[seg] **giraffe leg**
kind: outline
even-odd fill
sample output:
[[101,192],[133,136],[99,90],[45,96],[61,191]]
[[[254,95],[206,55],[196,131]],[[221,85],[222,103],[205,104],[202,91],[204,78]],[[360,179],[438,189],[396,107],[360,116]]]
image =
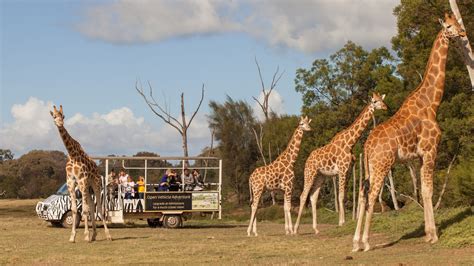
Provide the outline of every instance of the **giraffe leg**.
[[[95,212],[96,208],[96,204],[94,200],[93,201],[92,196],[89,192],[89,200],[90,204],[89,205],[90,217],[92,225],[92,236],[90,240],[91,241],[95,241],[96,239],[97,232],[96,223],[96,216]],[[97,203],[99,204],[98,201]],[[97,198],[96,199],[97,201]]]
[[263,191],[262,189],[256,189],[252,188],[253,194],[253,201],[251,207],[251,213],[249,225],[247,232],[247,233],[249,237],[252,231],[256,237],[257,235],[258,237],[256,226],[256,213],[258,208],[258,204],[260,200],[261,195]]
[[368,208],[366,211],[365,223],[364,230],[362,238],[362,242],[364,245],[364,251],[370,251],[370,245],[368,241],[369,240],[369,236],[371,221],[373,214],[373,209],[384,180],[384,176],[385,177],[390,169],[384,169],[381,171],[376,172],[373,176],[375,178],[370,178],[371,181],[370,186],[368,202]]
[[319,231],[317,228],[317,204],[318,198],[322,183],[323,183],[324,179],[324,177],[320,177],[322,176],[316,178],[315,189],[313,193],[310,198],[312,207],[313,227],[316,235],[317,233],[318,235]]
[[436,151],[432,152],[426,153],[423,156],[423,164],[421,168],[421,180],[423,203],[424,211],[425,227],[425,231],[426,235],[425,240],[426,242],[435,243],[439,240],[437,235],[432,202],[433,186],[433,173],[435,162]]
[[95,186],[94,189],[94,194],[96,195],[97,203],[97,211],[104,227],[104,229],[107,241],[108,240],[112,240],[109,230],[107,226],[106,219],[106,210],[104,211],[102,207],[102,201],[103,199],[102,194],[100,190],[100,187]]
[[339,213],[339,221],[338,225],[341,226],[345,223],[345,213],[344,202],[345,194],[346,178],[347,168],[345,171],[341,171],[339,174],[339,191],[338,195]]
[[352,252],[356,252],[360,250],[359,242],[360,242],[361,231],[363,219],[365,213],[366,199],[364,195],[364,191],[362,187],[359,189],[358,206],[358,215],[357,224],[353,240],[353,247]]
[[288,188],[285,192],[285,200],[284,204],[285,218],[285,229],[286,235],[293,234],[293,227],[291,217],[291,192],[292,188]]
[[76,222],[78,217],[77,214],[77,203],[75,189],[76,186],[74,178],[72,175],[68,174],[67,181],[68,190],[71,200],[71,208],[73,221],[71,233],[70,237],[69,242],[73,243],[75,242],[76,230]]
[[300,204],[297,219],[294,227],[293,234],[297,234],[298,229],[303,210],[304,209],[307,198],[312,186],[313,186],[314,179],[314,175],[309,173],[309,171],[305,169],[304,187],[303,191],[300,196]]
[[91,240],[91,238],[89,230],[89,208],[90,204],[89,197],[90,197],[89,192],[89,188],[85,188],[85,190],[83,186],[81,190],[82,196],[82,215],[84,218],[84,224],[85,228],[84,233],[84,240],[90,242]]

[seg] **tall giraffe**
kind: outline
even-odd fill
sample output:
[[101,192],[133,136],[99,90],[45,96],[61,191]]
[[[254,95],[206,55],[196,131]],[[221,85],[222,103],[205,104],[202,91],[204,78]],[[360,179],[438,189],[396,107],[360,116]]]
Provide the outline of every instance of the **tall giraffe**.
[[[59,131],[61,137],[68,152],[68,160],[66,165],[67,183],[69,194],[71,198],[71,208],[73,215],[73,221],[77,221],[77,205],[75,189],[77,184],[82,195],[82,215],[84,218],[85,229],[84,233],[86,241],[90,242],[95,240],[96,236],[95,209],[95,204],[92,199],[90,192],[91,187],[96,198],[98,208],[98,212],[101,216],[107,240],[112,240],[105,220],[105,216],[102,210],[102,196],[101,192],[102,182],[97,165],[89,157],[84,151],[79,143],[70,136],[64,126],[64,117],[62,105],[60,105],[59,112],[54,105],[54,110],[50,112]],[[76,223],[73,222],[69,242],[75,242],[76,228]],[[92,223],[93,232],[91,237],[88,225],[89,216]]]
[[362,222],[365,212],[366,218],[362,241],[364,245],[364,251],[368,251],[370,247],[368,240],[371,220],[376,199],[385,177],[397,158],[403,160],[421,158],[422,162],[421,173],[422,194],[424,211],[426,242],[436,243],[438,239],[435,224],[432,202],[433,184],[433,174],[438,144],[441,134],[436,118],[436,113],[443,96],[445,79],[445,70],[449,43],[449,39],[461,36],[466,34],[453,16],[445,14],[445,21],[440,20],[443,27],[435,39],[422,81],[418,88],[409,95],[400,108],[390,119],[376,127],[370,134],[364,146],[365,179],[363,188],[359,191],[359,215],[353,241],[353,251],[360,251],[359,244]]
[[349,127],[340,132],[326,145],[313,151],[306,160],[304,172],[304,188],[300,198],[300,206],[298,215],[293,232],[296,234],[299,226],[301,216],[309,193],[314,183],[316,177],[315,187],[314,191],[310,198],[311,200],[313,220],[313,229],[318,235],[316,206],[321,186],[324,181],[324,177],[320,176],[318,178],[318,173],[327,176],[339,175],[339,195],[338,199],[339,211],[339,226],[343,225],[345,221],[344,202],[346,178],[347,173],[353,160],[352,149],[355,144],[358,140],[372,118],[375,110],[380,109],[386,110],[388,108],[383,101],[385,95],[380,95],[374,92],[369,102],[356,119]]
[[299,124],[294,132],[286,149],[279,155],[277,159],[268,165],[256,168],[251,175],[249,179],[249,184],[251,199],[251,207],[252,211],[249,226],[247,231],[248,237],[253,232],[256,237],[257,235],[256,222],[256,213],[260,198],[265,189],[272,190],[280,189],[284,191],[284,200],[285,228],[286,234],[292,233],[291,208],[291,195],[293,187],[294,173],[293,169],[300,147],[304,131],[310,131],[311,129],[310,125],[311,119],[301,117]]

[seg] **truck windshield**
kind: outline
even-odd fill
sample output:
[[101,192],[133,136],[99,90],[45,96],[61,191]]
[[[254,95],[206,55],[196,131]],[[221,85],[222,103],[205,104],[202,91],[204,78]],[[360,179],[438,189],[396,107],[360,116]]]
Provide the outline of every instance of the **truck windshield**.
[[58,195],[67,195],[69,194],[68,190],[67,183],[64,183],[57,191],[55,194]]

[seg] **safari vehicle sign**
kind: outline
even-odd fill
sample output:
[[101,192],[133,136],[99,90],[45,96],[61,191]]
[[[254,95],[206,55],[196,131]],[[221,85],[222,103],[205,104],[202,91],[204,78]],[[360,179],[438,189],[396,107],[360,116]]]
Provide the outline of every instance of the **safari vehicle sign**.
[[157,193],[146,193],[145,200],[145,210],[148,211],[178,210],[189,211],[212,210],[216,210],[219,208],[218,201],[218,192],[195,192],[191,193],[185,192],[159,192]]

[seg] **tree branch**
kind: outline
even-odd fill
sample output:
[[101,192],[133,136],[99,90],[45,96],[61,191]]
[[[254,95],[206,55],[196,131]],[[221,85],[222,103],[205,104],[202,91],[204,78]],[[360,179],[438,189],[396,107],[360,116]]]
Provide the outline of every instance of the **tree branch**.
[[449,179],[450,171],[457,156],[457,154],[455,154],[452,159],[448,167],[444,182],[443,186],[441,191],[437,202],[434,208],[434,210],[437,210],[439,207],[441,203],[441,201],[446,189],[448,180]]
[[[462,54],[464,55],[463,58],[467,68],[469,75],[471,83],[471,89],[474,90],[474,57],[470,43],[468,38],[467,35],[464,37],[459,37],[457,40],[458,45],[461,47]],[[450,5],[451,9],[459,23],[464,31],[466,31],[459,9],[457,5],[456,0],[449,0]]]
[[187,125],[188,128],[191,124],[195,116],[199,110],[203,101],[204,97],[204,83],[202,86],[201,94],[201,98],[199,103],[193,114],[190,119]]
[[[158,105],[154,99],[152,103],[146,96],[143,91],[143,88],[139,89],[138,86],[138,81],[137,81],[135,86],[136,90],[142,97],[147,105],[148,105],[152,112],[160,118],[166,123],[174,128],[181,134],[183,134],[182,130],[176,125],[172,123],[169,118],[172,117],[167,113],[165,112],[164,111],[162,115],[160,112],[162,112],[161,107],[159,108],[160,110],[159,111],[155,110],[154,106]],[[168,119],[165,118],[165,115],[168,116]]]

